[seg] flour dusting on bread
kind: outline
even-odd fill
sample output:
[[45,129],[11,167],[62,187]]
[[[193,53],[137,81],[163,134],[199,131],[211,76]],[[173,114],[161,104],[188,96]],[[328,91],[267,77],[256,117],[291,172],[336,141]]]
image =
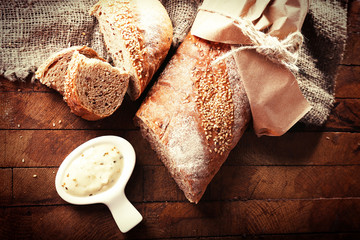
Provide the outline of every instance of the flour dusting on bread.
[[132,100],[138,99],[167,55],[171,45],[173,31],[171,21],[165,9],[158,0],[101,0],[93,6],[89,13],[97,18],[99,22],[100,30],[104,37],[105,44],[107,49],[114,61],[114,65],[127,71],[131,74],[128,93]]

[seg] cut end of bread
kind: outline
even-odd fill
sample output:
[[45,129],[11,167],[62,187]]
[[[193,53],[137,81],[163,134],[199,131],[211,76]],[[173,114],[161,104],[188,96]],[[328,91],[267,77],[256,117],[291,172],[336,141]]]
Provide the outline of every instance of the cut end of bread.
[[[198,182],[193,179],[197,178],[194,176],[190,176],[186,177],[184,172],[180,170],[176,171],[174,169],[171,165],[175,164],[169,160],[173,158],[167,154],[170,152],[167,148],[166,140],[159,137],[166,135],[165,130],[159,129],[156,123],[152,121],[147,121],[145,116],[141,116],[141,111],[138,111],[134,118],[134,122],[140,129],[142,135],[149,143],[151,147],[167,168],[171,176],[175,181],[178,186],[183,192],[185,196],[189,202],[197,204],[200,200],[206,190],[207,184],[202,186]],[[186,181],[183,179],[187,179]]]
[[129,74],[117,68],[113,67],[108,63],[97,59],[90,59],[81,54],[77,51],[75,51],[69,64],[65,79],[65,91],[64,98],[73,113],[87,120],[94,121],[110,116],[118,109],[122,102],[128,86],[129,78]]
[[63,95],[64,89],[65,75],[70,61],[74,52],[77,51],[85,56],[89,58],[95,58],[104,61],[94,50],[86,46],[72,46],[74,47],[67,48],[50,56],[38,69],[35,74],[35,78],[39,80],[43,84],[50,88],[52,88],[59,92]]

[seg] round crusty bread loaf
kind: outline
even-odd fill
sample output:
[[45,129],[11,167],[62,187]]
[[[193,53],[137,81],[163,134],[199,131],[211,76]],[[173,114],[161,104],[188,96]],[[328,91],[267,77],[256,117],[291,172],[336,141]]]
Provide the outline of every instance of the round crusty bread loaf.
[[87,120],[93,121],[101,119],[109,116],[115,112],[121,104],[127,89],[129,80],[129,74],[116,67],[112,67],[109,63],[96,59],[90,59],[76,51],[74,51],[65,76],[64,89],[64,99],[67,103],[73,113]]
[[54,89],[59,92],[63,95],[66,70],[74,52],[77,51],[82,54],[89,58],[94,58],[99,59],[105,61],[103,58],[99,57],[97,53],[92,49],[86,46],[72,46],[74,47],[67,48],[55,53],[46,60],[36,71],[35,76],[41,83],[49,87]]
[[135,121],[140,127],[142,133],[159,156],[182,191],[190,202],[198,202],[205,191],[207,186],[227,157],[230,151],[235,147],[250,121],[250,109],[247,97],[241,80],[237,72],[235,60],[231,58],[211,66],[213,60],[230,49],[229,45],[208,42],[189,34],[163,71],[158,80],[150,90],[135,116]]
[[128,94],[132,100],[138,99],[165,58],[170,48],[172,42],[173,30],[171,21],[165,9],[158,0],[100,0],[90,11],[90,15],[94,16],[98,19],[101,33],[103,34],[106,47],[112,58],[115,66],[130,72],[131,78],[129,83]]

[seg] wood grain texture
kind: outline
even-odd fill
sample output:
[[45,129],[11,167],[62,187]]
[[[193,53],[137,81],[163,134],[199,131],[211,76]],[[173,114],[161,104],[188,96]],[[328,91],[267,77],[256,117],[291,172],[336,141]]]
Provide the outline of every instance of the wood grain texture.
[[355,0],[353,1],[349,1],[348,14],[348,31],[349,33],[356,32],[360,32],[360,14],[359,16],[360,10],[360,2],[359,0]]
[[148,143],[142,137],[139,131],[103,130],[0,130],[0,146],[6,150],[0,153],[0,167],[58,167],[66,156],[79,145],[95,137],[106,135],[113,135],[122,137],[129,141],[133,146],[136,152],[138,162],[142,164],[161,165],[161,161],[157,159],[156,155],[151,149]]
[[14,168],[13,173],[13,200],[12,205],[32,205],[34,202],[38,205],[60,203],[66,203],[58,197],[55,188],[55,177],[57,172],[57,168]]
[[282,166],[301,165],[335,165],[360,164],[360,155],[359,150],[360,136],[358,133],[336,132],[290,132],[280,137],[257,137],[251,132],[246,132],[236,147],[230,154],[228,159],[224,164],[235,165],[278,165]]
[[6,168],[8,169],[0,169],[0,206],[3,206],[10,205],[12,200],[12,180],[13,178],[12,173],[12,169]]
[[4,223],[0,232],[0,239],[132,239],[140,239],[180,238],[200,236],[235,236],[259,234],[316,233],[356,232],[360,227],[360,222],[357,215],[360,210],[360,199],[316,199],[314,200],[290,200],[264,201],[256,200],[248,201],[202,202],[198,205],[180,202],[139,203],[134,205],[145,218],[142,222],[127,234],[121,234],[117,228],[108,209],[104,205],[76,206],[72,205],[24,207],[14,207],[0,210],[0,222]]
[[337,99],[334,104],[332,111],[325,125],[326,128],[336,130],[354,131],[359,132],[360,130],[360,107],[359,109],[360,103],[360,99]]
[[336,98],[360,98],[360,66],[339,66],[335,89]]
[[[282,137],[256,137],[250,126],[209,186],[198,206],[188,203],[164,166],[133,124],[132,119],[141,101],[132,102],[127,98],[114,116],[97,122],[88,122],[73,115],[59,94],[36,81],[31,84],[30,77],[24,82],[9,82],[0,76],[0,239],[150,239],[225,240],[244,239],[307,240],[360,239],[360,78],[360,0],[350,0],[348,12],[348,36],[346,50],[336,78],[336,102],[329,118],[324,127],[305,126],[298,124]],[[136,165],[125,191],[127,196],[144,217],[143,222],[124,235],[119,231],[108,208],[101,204],[82,206],[71,205],[63,201],[55,191],[54,181],[57,170],[63,159],[78,145],[92,138],[104,135],[114,135],[124,137],[133,145],[137,155]]]
[[9,129],[134,129],[133,121],[132,120],[137,108],[138,102],[132,102],[126,96],[123,103],[117,111],[111,116],[102,120],[93,122],[82,119],[71,113],[70,109],[62,99],[61,95],[54,92],[16,92],[1,92],[1,109],[3,114],[0,115],[0,128]]
[[360,65],[360,54],[358,54],[360,51],[360,1],[358,0],[351,0],[349,1],[348,10],[348,22],[347,26],[348,36],[346,43],[346,46],[343,61],[342,59],[342,64],[349,65]]
[[[297,234],[263,234],[261,235],[243,234],[235,236],[210,237],[190,237],[185,239],[190,240],[239,240],[243,239],[262,240],[336,240],[343,240],[356,239],[360,238],[360,234],[356,233],[340,233],[336,234],[336,233],[331,234],[321,233],[316,233],[308,234],[299,233]],[[162,240],[169,240],[172,238],[162,238]]]
[[[268,166],[223,166],[210,184],[202,200],[204,202],[210,201],[247,200],[290,199],[344,198],[360,198],[360,174],[360,166],[314,166],[302,167],[296,166],[290,167]],[[56,193],[54,184],[57,168],[13,168],[13,184],[6,184],[11,182],[11,171],[5,172],[3,179],[4,196],[2,201],[4,206],[19,205],[52,205],[65,203]],[[144,166],[136,165],[134,173],[130,179],[126,191],[129,199],[134,202],[155,202],[174,201],[187,202],[182,193],[178,188],[164,166]]]
[[[360,133],[336,132],[290,132],[281,137],[274,138],[270,137],[263,137],[259,138],[251,131],[247,131],[238,144],[233,150],[224,164],[227,165],[243,165],[247,166],[256,165],[302,166],[315,165],[360,165]],[[1,145],[6,151],[0,152],[0,167],[58,167],[66,156],[79,145],[92,138],[105,135],[114,135],[122,137],[128,140],[133,146],[137,155],[137,163],[141,165],[163,165],[151,147],[143,138],[138,130],[131,131],[113,130],[0,130],[0,136]]]

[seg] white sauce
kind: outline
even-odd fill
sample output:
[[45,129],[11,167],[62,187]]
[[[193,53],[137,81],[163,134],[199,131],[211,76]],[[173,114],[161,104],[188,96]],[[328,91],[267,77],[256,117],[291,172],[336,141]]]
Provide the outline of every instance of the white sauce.
[[87,149],[76,158],[73,161],[66,170],[62,183],[62,187],[70,194],[76,196],[91,196],[105,191],[115,184],[121,174],[123,166],[123,156],[119,150],[115,146],[108,144],[101,144]]

